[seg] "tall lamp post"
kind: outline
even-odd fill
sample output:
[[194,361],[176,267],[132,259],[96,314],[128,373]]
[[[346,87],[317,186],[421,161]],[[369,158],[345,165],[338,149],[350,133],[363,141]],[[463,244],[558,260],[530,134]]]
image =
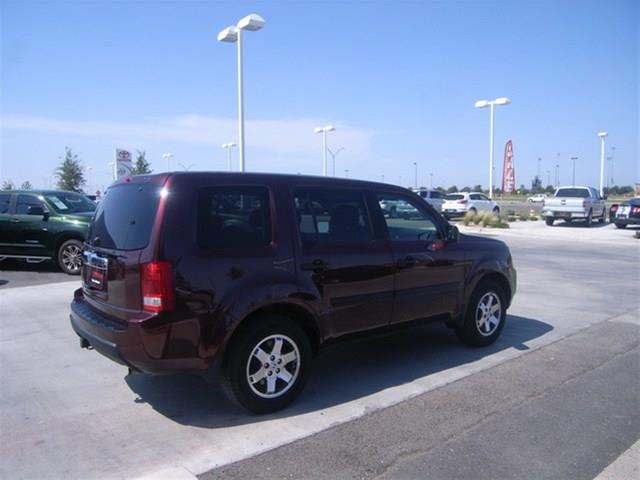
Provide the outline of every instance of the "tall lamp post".
[[228,27],[224,29],[218,34],[217,39],[222,42],[232,43],[237,42],[237,65],[238,99],[238,126],[239,130],[238,137],[240,172],[245,172],[245,152],[244,129],[244,110],[243,87],[243,63],[242,30],[253,31],[257,31],[261,29],[265,23],[263,18],[256,14],[251,14],[240,19],[237,25]]
[[600,167],[600,196],[604,198],[604,173],[605,151],[605,140],[607,136],[607,132],[599,132],[597,135],[600,137],[601,141]]
[[326,136],[328,132],[335,131],[335,127],[328,125],[324,125],[326,126],[314,128],[315,134],[322,133],[323,139],[323,176],[328,176],[327,153],[327,140]]
[[512,102],[506,97],[500,97],[493,100],[480,100],[474,103],[476,108],[483,108],[490,107],[490,130],[489,153],[489,197],[492,198],[493,194],[493,168],[494,160],[494,122],[495,114],[494,107],[497,106],[507,105]]
[[417,190],[418,186],[418,169],[417,162],[413,162],[414,168],[414,189]]
[[572,170],[572,186],[575,186],[575,168],[576,160],[578,160],[578,157],[576,156],[572,157],[571,156],[572,163],[573,161]]
[[433,188],[433,175],[435,174],[431,173],[429,174],[430,176],[430,188]]
[[163,157],[166,161],[167,171],[168,173],[170,170],[170,162],[171,158],[175,155],[172,153],[165,153],[163,154],[162,155],[162,159]]
[[235,143],[231,142],[227,143],[225,143],[220,146],[227,151],[227,157],[228,171],[232,171],[231,156],[230,152],[231,148],[235,147],[236,145]]
[[331,150],[331,149],[327,147],[327,149],[326,149],[331,156],[332,158],[332,176],[336,177],[335,176],[335,165],[336,167],[335,160],[336,157],[343,149],[344,151],[344,147],[342,147],[338,148],[335,152]]

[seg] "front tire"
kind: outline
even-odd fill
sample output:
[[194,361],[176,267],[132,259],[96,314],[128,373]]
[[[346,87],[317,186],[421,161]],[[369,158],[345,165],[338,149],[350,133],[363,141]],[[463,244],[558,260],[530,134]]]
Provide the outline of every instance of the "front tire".
[[83,244],[78,240],[73,239],[63,242],[58,250],[57,258],[58,264],[62,271],[70,275],[79,275],[81,271],[82,261],[82,254]]
[[459,339],[464,343],[471,346],[487,346],[493,343],[500,335],[506,320],[506,313],[507,299],[503,288],[494,281],[484,281],[477,286],[469,301],[463,325],[456,328],[456,333]]
[[626,227],[627,225],[622,223],[615,223],[616,228],[621,229],[627,228]]
[[554,222],[554,217],[545,217],[545,222],[547,226],[553,226]]
[[277,411],[289,405],[301,392],[308,378],[312,356],[310,342],[306,333],[295,323],[288,318],[275,315],[265,315],[256,319],[234,339],[226,355],[223,373],[224,390],[231,400],[255,414],[262,414]]

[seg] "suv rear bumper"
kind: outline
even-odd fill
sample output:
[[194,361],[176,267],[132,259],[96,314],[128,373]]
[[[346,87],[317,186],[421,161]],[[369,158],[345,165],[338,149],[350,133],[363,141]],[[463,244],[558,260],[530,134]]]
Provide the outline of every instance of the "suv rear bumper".
[[208,369],[212,358],[205,359],[200,357],[196,354],[177,358],[166,358],[167,344],[170,337],[171,328],[169,323],[158,324],[156,316],[153,328],[146,328],[143,321],[123,323],[116,322],[93,308],[85,301],[82,289],[75,291],[73,302],[71,304],[70,322],[73,329],[80,338],[80,344],[84,347],[89,346],[101,354],[115,362],[137,371],[152,374],[183,373],[205,373]]

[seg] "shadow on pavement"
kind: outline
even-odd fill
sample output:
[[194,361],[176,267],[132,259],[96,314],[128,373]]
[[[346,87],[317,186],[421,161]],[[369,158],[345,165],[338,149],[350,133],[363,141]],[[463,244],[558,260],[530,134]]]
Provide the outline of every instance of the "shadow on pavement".
[[598,222],[594,220],[591,225],[591,227],[587,227],[585,221],[580,220],[574,221],[569,221],[564,220],[560,222],[556,221],[553,227],[561,227],[578,228],[576,227],[585,228],[602,228],[607,227],[611,225],[608,221],[602,222]]
[[52,261],[44,261],[40,263],[28,263],[25,261],[5,260],[0,263],[0,271],[22,271],[27,272],[50,273],[52,272],[57,273],[62,273],[59,267]]
[[453,331],[442,325],[427,325],[399,331],[392,334],[346,343],[337,344],[328,348],[315,359],[310,380],[302,394],[292,406],[280,412],[264,416],[252,415],[230,403],[218,386],[208,384],[197,376],[180,375],[168,376],[150,376],[142,374],[135,374],[124,377],[127,384],[139,397],[136,402],[145,402],[161,414],[181,424],[209,428],[221,428],[288,417],[319,410],[347,402],[442,371],[479,360],[494,353],[511,348],[527,350],[526,342],[544,335],[552,330],[552,326],[543,322],[519,316],[509,316],[503,334],[494,345],[484,348],[470,348],[461,344]]

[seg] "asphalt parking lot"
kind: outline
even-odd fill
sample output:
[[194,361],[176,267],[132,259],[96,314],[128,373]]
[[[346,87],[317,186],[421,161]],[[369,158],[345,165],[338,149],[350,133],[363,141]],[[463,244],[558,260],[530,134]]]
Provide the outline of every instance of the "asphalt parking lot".
[[[332,348],[316,359],[310,384],[297,403],[283,412],[261,417],[249,415],[230,404],[218,390],[195,377],[127,375],[127,370],[92,352],[81,350],[68,322],[68,303],[79,280],[52,272],[0,270],[1,333],[0,366],[2,376],[0,429],[2,433],[0,474],[1,478],[193,478],[194,474],[209,478],[356,477],[425,478],[593,478],[640,438],[638,366],[640,241],[633,238],[633,229],[617,230],[611,225],[591,228],[546,227],[543,222],[521,222],[504,231],[461,226],[461,231],[499,237],[510,245],[518,273],[518,291],[503,336],[488,349],[469,349],[459,344],[451,331],[439,326],[424,327]],[[26,287],[31,274],[43,283]]]

